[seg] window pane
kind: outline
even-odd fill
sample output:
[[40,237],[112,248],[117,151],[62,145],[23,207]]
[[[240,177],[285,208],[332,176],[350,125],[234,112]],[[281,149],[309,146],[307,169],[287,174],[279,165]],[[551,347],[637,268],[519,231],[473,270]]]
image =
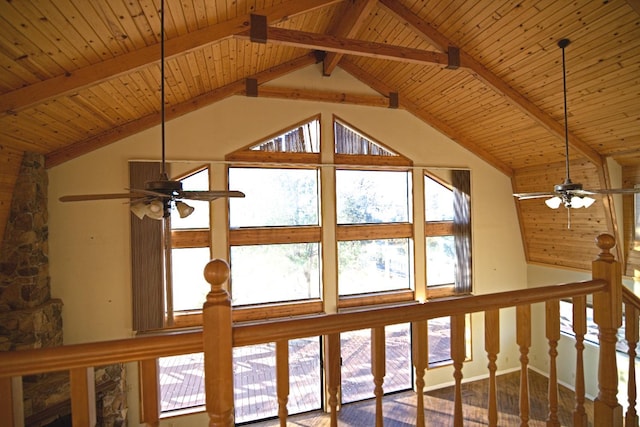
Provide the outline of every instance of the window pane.
[[426,238],[427,274],[427,286],[434,286],[448,284],[454,284],[455,278],[456,259],[454,241],[454,236],[431,236]]
[[[342,403],[349,403],[374,397],[373,390],[373,376],[371,372],[371,329],[348,331],[340,334],[342,364],[341,369],[341,392]],[[397,324],[385,326],[385,346],[386,356],[384,386],[385,394],[412,388],[411,339],[411,330],[409,324]]]
[[[250,346],[238,347],[233,348],[234,378],[235,422],[242,423],[277,416],[278,410],[276,375],[275,343],[269,343]],[[300,339],[290,340],[289,345],[290,363],[289,367],[290,393],[287,408],[290,415],[321,408],[321,401],[320,340],[317,336]]]
[[347,295],[405,289],[411,289],[409,239],[384,239],[378,240],[344,241],[338,243],[338,265],[339,295]]
[[[444,364],[452,363],[451,354],[451,317],[447,316],[428,320],[428,367],[435,367]],[[471,314],[465,314],[465,329],[464,333],[465,351],[465,360],[469,360],[471,353]]]
[[[185,218],[180,218],[177,209],[171,209],[171,225],[172,229],[192,229],[196,228],[203,229],[209,228],[210,218],[209,214],[210,202],[205,201],[183,200],[183,202],[194,208],[194,212]],[[183,185],[183,190],[196,191],[204,191],[209,190],[209,177],[208,168],[180,180]]]
[[320,149],[320,125],[319,120],[315,120],[285,132],[281,135],[250,148],[253,151],[278,152],[292,152],[315,153],[319,153]]
[[373,171],[351,170],[336,170],[336,188],[337,220],[338,224],[353,224],[399,222],[410,222],[410,176],[408,172],[402,171]]
[[428,320],[428,361],[429,365],[437,364],[450,361],[451,360],[450,349],[450,337],[451,333],[450,318],[451,317],[447,316]]
[[190,248],[172,249],[172,276],[173,310],[176,311],[201,309],[211,288],[204,278],[203,272],[206,265],[210,260],[210,251],[207,246],[206,248]]
[[230,198],[230,228],[245,227],[310,225],[319,225],[318,172],[314,169],[271,169],[249,168],[229,168],[229,188],[245,192],[246,198]]
[[454,217],[454,210],[453,191],[426,175],[424,179],[425,193],[425,215],[426,221],[453,221]]
[[233,246],[230,253],[231,269],[232,303],[237,306],[241,305],[289,301],[320,298],[319,243],[264,245],[246,246]]

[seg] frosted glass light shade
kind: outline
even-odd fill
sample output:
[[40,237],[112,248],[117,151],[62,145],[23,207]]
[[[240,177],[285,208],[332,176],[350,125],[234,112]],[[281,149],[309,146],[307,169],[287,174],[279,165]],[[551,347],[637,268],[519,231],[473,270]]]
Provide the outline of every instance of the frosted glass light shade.
[[562,202],[562,199],[559,197],[555,196],[551,198],[546,200],[545,199],[545,203],[549,208],[554,209],[558,209]]

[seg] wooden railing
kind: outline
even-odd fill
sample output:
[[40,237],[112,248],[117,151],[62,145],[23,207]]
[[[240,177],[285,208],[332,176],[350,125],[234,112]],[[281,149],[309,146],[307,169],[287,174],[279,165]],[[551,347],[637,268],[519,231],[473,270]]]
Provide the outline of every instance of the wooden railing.
[[[557,347],[560,336],[559,299],[572,298],[574,303],[573,329],[576,335],[576,404],[574,412],[574,426],[586,426],[583,352],[586,329],[586,295],[593,295],[595,319],[600,329],[599,388],[594,407],[594,425],[623,426],[622,409],[617,400],[616,358],[616,334],[622,320],[622,293],[620,267],[610,253],[613,243],[612,236],[602,235],[596,241],[602,252],[593,263],[593,280],[559,285],[482,295],[457,297],[399,307],[389,307],[288,319],[271,320],[253,324],[232,324],[229,294],[222,287],[230,275],[226,261],[214,260],[206,266],[205,275],[212,289],[204,306],[204,330],[43,349],[0,353],[0,416],[8,425],[19,426],[23,424],[21,409],[21,375],[70,370],[73,426],[95,425],[95,400],[92,388],[93,367],[113,363],[138,361],[140,366],[141,420],[148,425],[157,426],[160,418],[158,372],[158,358],[204,351],[206,406],[210,426],[231,426],[234,422],[232,347],[275,342],[278,412],[281,425],[286,425],[289,390],[289,365],[288,340],[324,335],[324,361],[328,408],[332,427],[337,425],[338,401],[340,378],[340,332],[371,328],[372,369],[377,412],[376,425],[383,425],[382,401],[385,370],[385,325],[412,323],[412,357],[416,374],[416,426],[424,426],[424,375],[427,363],[427,320],[451,315],[451,353],[454,371],[454,425],[463,426],[462,369],[465,353],[465,314],[485,312],[485,349],[487,353],[489,373],[488,425],[496,426],[499,422],[496,394],[496,362],[500,347],[500,309],[514,307],[521,367],[520,402],[521,425],[528,425],[529,415],[528,374],[528,355],[531,344],[531,304],[544,302],[546,315],[546,335],[549,345],[549,409],[547,425],[558,426],[558,384],[556,368]],[[625,297],[630,360],[635,359],[635,345],[638,339],[638,298]],[[626,417],[627,426],[637,425],[635,406],[635,376],[628,381],[634,388],[629,394],[630,407]],[[636,319],[632,328],[628,319]]]
[[623,287],[622,298],[624,305],[625,329],[625,338],[628,346],[627,389],[628,407],[625,418],[625,425],[636,427],[639,425],[639,418],[636,409],[637,388],[635,364],[637,355],[636,349],[638,344],[639,337],[640,305],[640,298],[627,288]]

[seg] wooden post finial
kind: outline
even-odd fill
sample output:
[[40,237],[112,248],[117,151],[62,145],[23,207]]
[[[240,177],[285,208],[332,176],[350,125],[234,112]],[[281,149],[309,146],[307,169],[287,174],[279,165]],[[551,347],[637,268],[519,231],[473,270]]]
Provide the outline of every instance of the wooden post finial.
[[614,260],[615,256],[609,252],[615,245],[615,238],[609,234],[604,233],[596,236],[596,245],[601,251],[598,257],[599,260],[603,260],[610,261]]
[[230,269],[228,264],[225,260],[219,259],[213,259],[206,264],[204,271],[204,276],[206,281],[211,285],[212,289],[217,288],[221,288],[224,283],[228,280],[230,273]]

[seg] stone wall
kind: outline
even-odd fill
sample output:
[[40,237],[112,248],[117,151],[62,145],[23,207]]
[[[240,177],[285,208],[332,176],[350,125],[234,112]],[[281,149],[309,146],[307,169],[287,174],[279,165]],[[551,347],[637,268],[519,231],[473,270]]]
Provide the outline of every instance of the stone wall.
[[[63,305],[61,300],[51,298],[48,256],[48,218],[47,201],[48,179],[42,154],[25,153],[15,187],[8,221],[6,225],[4,239],[0,247],[0,351],[10,351],[58,346],[63,345],[62,313]],[[51,420],[67,417],[70,411],[68,374],[64,373],[23,377],[24,409],[27,425],[46,425]],[[95,368],[98,426],[126,426],[126,398],[125,369],[123,364]]]
[[48,222],[47,199],[48,178],[44,165],[44,158],[40,155],[28,153],[24,155],[19,176],[15,185],[10,214],[5,230],[4,240],[0,249],[0,350],[14,350],[62,345],[62,301],[51,298],[48,258]]

